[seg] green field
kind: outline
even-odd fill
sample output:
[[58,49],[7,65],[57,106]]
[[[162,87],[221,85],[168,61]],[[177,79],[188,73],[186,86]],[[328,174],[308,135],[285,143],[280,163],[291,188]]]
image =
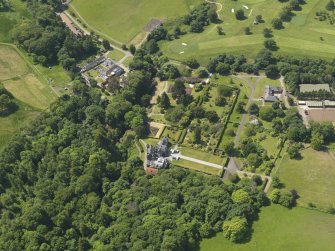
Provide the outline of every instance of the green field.
[[319,208],[326,208],[330,206],[335,206],[335,192],[334,188],[335,180],[335,161],[334,157],[326,152],[317,152],[310,148],[301,151],[302,156],[302,160],[291,160],[287,154],[282,161],[279,169],[277,173],[287,189],[296,189],[300,197],[298,203],[305,206],[310,202],[315,204]]
[[56,100],[57,96],[51,87],[43,81],[39,79],[31,68],[27,64],[27,63],[18,53],[13,47],[0,45],[0,80],[3,84],[5,88],[13,94],[15,98],[29,105],[39,109],[46,109],[50,104],[52,102]]
[[225,239],[222,233],[218,233],[214,238],[203,240],[200,244],[200,251],[220,251],[224,250],[235,251],[286,251],[315,251],[319,250],[326,251],[330,251],[334,250],[335,244],[335,216],[312,210],[301,208],[294,208],[290,210],[280,206],[270,206],[262,209],[259,216],[259,220],[254,223],[252,229],[252,235],[250,241],[242,244],[235,244]]
[[[222,27],[225,35],[217,35],[216,24],[209,25],[204,32],[200,34],[190,33],[174,41],[165,41],[161,42],[161,48],[168,57],[178,60],[184,60],[188,58],[195,57],[202,63],[206,63],[210,58],[224,52],[237,53],[241,53],[252,57],[256,55],[263,46],[264,38],[262,32],[265,27],[271,27],[271,20],[279,15],[278,14],[288,2],[281,3],[277,0],[255,0],[227,1],[219,0],[224,6],[220,14],[223,20]],[[328,0],[319,0],[317,1],[306,1],[307,3],[302,6],[302,10],[296,12],[290,23],[284,23],[285,29],[279,30],[274,30],[274,39],[277,43],[279,47],[278,53],[288,54],[298,56],[312,56],[328,58],[334,58],[335,54],[335,33],[334,26],[326,22],[315,20],[315,11],[324,10]],[[242,21],[237,21],[234,14],[231,9],[243,9],[242,5],[247,5],[249,10],[244,9],[246,19]],[[257,25],[252,25],[256,15],[262,15],[265,22]],[[248,36],[244,34],[244,27],[250,27],[252,34]],[[181,45],[186,42],[187,46]],[[323,41],[319,38],[322,37]]]
[[6,45],[0,45],[0,81],[3,85],[15,98],[19,108],[15,113],[5,117],[0,117],[0,151],[7,144],[11,137],[38,115],[40,111],[49,107],[50,103],[56,100],[57,96],[55,92],[43,81],[37,76],[31,66],[25,61],[14,47]]
[[201,172],[208,174],[214,175],[218,175],[220,171],[220,170],[213,167],[200,164],[186,160],[182,159],[178,159],[180,160],[173,160],[172,163],[173,164],[180,167],[189,169]]
[[16,101],[19,107],[18,110],[14,113],[8,116],[4,117],[0,117],[0,153],[10,140],[14,134],[18,133],[20,129],[24,127],[30,123],[39,113],[39,111],[17,100]]
[[180,150],[181,154],[185,155],[185,156],[194,158],[202,160],[208,162],[218,164],[223,164],[224,160],[222,157],[209,153],[191,148],[185,147],[179,147],[178,149]]
[[109,58],[116,61],[120,61],[125,55],[124,53],[118,50],[113,50],[108,53],[108,58]]
[[80,15],[86,22],[91,27],[104,34],[107,38],[110,37],[122,43],[128,43],[143,31],[143,28],[149,23],[151,19],[165,19],[169,17],[173,17],[188,13],[189,9],[202,2],[202,0],[154,0],[156,1],[148,0],[135,1],[133,0],[97,0],[93,1],[81,0],[74,0],[71,4],[72,9],[78,17]]

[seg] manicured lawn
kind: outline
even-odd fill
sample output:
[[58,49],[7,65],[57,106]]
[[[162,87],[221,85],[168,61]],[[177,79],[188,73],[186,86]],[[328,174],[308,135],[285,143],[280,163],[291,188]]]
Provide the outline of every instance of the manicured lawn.
[[[212,24],[201,34],[190,33],[174,41],[162,41],[160,44],[163,51],[167,56],[176,60],[182,61],[188,58],[195,57],[204,65],[210,58],[222,53],[237,53],[247,55],[253,57],[263,48],[264,38],[262,33],[264,28],[270,28],[272,19],[277,17],[282,8],[289,3],[285,2],[282,3],[277,0],[255,0],[227,1],[219,0],[224,6],[221,15],[223,19],[222,27],[225,35],[218,35],[216,28],[217,24]],[[303,57],[304,56],[310,56],[326,58],[334,58],[335,54],[335,36],[334,27],[328,23],[319,21],[315,19],[315,12],[324,10],[328,0],[321,0],[317,1],[306,1],[306,4],[302,5],[302,11],[293,12],[295,15],[290,23],[284,23],[285,29],[279,30],[274,30],[274,35],[273,39],[277,42],[279,49],[276,53],[286,54]],[[242,21],[237,21],[234,14],[231,9],[243,9],[242,5],[247,5],[249,10],[244,9],[246,19]],[[262,15],[264,22],[257,25],[252,25],[256,15]],[[244,34],[244,27],[250,27],[252,34],[248,36]],[[186,42],[187,46],[181,44]],[[183,50],[184,54],[180,54]],[[324,38],[321,41],[320,37]]]
[[128,65],[132,62],[133,58],[134,57],[128,57],[127,59],[123,61],[123,64],[128,67],[130,66]]
[[112,59],[116,61],[119,61],[120,60],[125,56],[123,52],[117,50],[113,50],[108,53],[108,58]]
[[179,147],[178,149],[180,150],[181,154],[186,156],[202,160],[204,161],[213,163],[218,164],[223,164],[224,159],[222,157],[209,153],[191,148],[185,147]]
[[202,172],[205,173],[214,175],[218,175],[220,170],[217,169],[210,166],[207,166],[193,162],[187,160],[181,159],[177,160],[173,160],[172,163],[173,164],[177,166],[178,166],[189,169]]
[[302,156],[302,160],[291,160],[287,154],[282,161],[279,169],[277,173],[287,189],[296,189],[300,197],[298,203],[305,206],[310,202],[314,203],[317,207],[324,208],[331,206],[335,206],[335,192],[334,188],[335,180],[335,158],[326,152],[319,152],[309,148],[301,151]]
[[16,102],[19,106],[19,109],[14,113],[8,116],[4,117],[0,117],[0,151],[4,150],[3,149],[8,143],[13,136],[15,134],[19,132],[20,128],[22,128],[29,124],[39,113],[37,110],[23,103],[16,100]]
[[31,68],[27,63],[21,56],[13,47],[5,45],[0,45],[0,80],[3,84],[5,88],[9,91],[19,100],[39,109],[46,109],[52,102],[56,100],[57,96],[50,86],[41,76],[37,76],[36,73],[42,73],[36,68]]
[[224,250],[235,251],[265,251],[269,250],[274,251],[314,251],[319,250],[326,251],[330,251],[334,250],[335,244],[335,216],[312,210],[301,208],[294,208],[290,210],[280,206],[270,206],[262,209],[259,216],[259,220],[254,223],[252,227],[252,235],[250,240],[242,244],[235,244],[225,239],[222,233],[218,233],[214,238],[203,240],[200,244],[200,251],[220,251]]
[[131,0],[97,0],[93,1],[81,0],[74,0],[71,5],[90,26],[105,34],[107,38],[110,37],[122,43],[128,43],[137,36],[150,21],[152,19],[165,19],[169,17],[173,17],[188,13],[189,9],[193,6],[203,2],[200,0],[189,0],[185,1],[177,0],[154,0],[156,1],[148,0],[135,1]]

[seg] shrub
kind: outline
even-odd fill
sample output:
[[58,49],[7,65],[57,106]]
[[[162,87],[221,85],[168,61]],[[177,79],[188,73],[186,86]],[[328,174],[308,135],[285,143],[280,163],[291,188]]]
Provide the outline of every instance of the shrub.
[[246,236],[248,232],[248,224],[246,219],[242,217],[235,217],[228,221],[225,221],[223,225],[223,233],[226,238],[234,242],[239,242],[243,240]]

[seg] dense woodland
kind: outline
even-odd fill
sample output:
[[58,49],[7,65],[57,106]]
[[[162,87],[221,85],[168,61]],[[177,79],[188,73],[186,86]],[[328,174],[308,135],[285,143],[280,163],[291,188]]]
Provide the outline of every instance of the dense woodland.
[[57,0],[44,1],[28,0],[27,5],[28,9],[32,16],[32,19],[23,19],[11,32],[12,38],[16,44],[28,52],[32,57],[35,62],[44,65],[52,65],[59,62],[65,69],[74,72],[76,71],[76,64],[81,60],[97,52],[97,41],[91,36],[74,36],[64,25],[55,13],[61,2]]
[[[64,95],[30,126],[16,136],[0,156],[0,250],[195,250],[200,240],[223,230],[225,237],[235,242],[242,241],[250,235],[252,222],[256,219],[260,207],[267,204],[267,199],[262,190],[262,181],[258,179],[246,179],[226,185],[219,178],[204,175],[178,168],[160,171],[157,176],[145,175],[142,160],[129,154],[135,138],[145,136],[148,130],[146,110],[155,86],[154,77],[162,79],[176,79],[184,74],[159,52],[157,41],[164,39],[171,39],[171,35],[164,27],[160,27],[150,35],[141,49],[133,49],[134,59],[130,66],[131,71],[126,81],[126,87],[122,89],[112,82],[106,87],[116,95],[109,102],[97,89],[89,88],[77,79],[73,85],[72,96]],[[59,1],[46,1],[28,0],[27,5],[34,19],[22,21],[12,32],[13,40],[31,54],[36,62],[47,65],[59,62],[68,70],[75,71],[76,63],[85,57],[95,54],[97,50],[96,41],[89,36],[75,37],[67,31],[53,12],[58,8]],[[241,71],[256,74],[262,69],[271,77],[283,75],[292,92],[297,92],[300,83],[324,83],[335,84],[335,62],[274,56],[269,50],[263,50],[257,57],[254,63],[242,56],[220,55],[208,64],[208,72],[226,75]],[[334,127],[329,124],[312,124],[311,128],[304,127],[300,116],[295,109],[287,111],[277,102],[273,107],[262,109],[254,106],[252,113],[273,124],[275,133],[290,141],[291,146],[289,154],[294,158],[299,156],[300,143],[311,143],[312,147],[319,150],[335,138]],[[190,95],[186,94],[183,79],[178,79],[175,83],[172,93],[178,105],[172,110],[167,95],[161,95],[160,106],[167,110],[166,117],[169,121],[187,125],[191,118],[205,118],[215,121],[218,115],[204,111]],[[208,4],[202,4],[180,20],[193,32],[201,32],[206,25],[217,20],[215,9]],[[267,152],[251,140],[246,140],[237,151],[255,165],[262,161],[268,161]],[[294,204],[294,197],[292,193],[275,190],[269,198],[274,202],[289,207]],[[11,95],[0,88],[0,113],[15,105],[11,100]],[[190,59],[186,64],[191,68],[197,68],[200,64]],[[207,70],[198,70],[199,77],[208,75]],[[175,28],[173,36],[182,35],[182,31]],[[225,98],[214,101],[224,106]]]
[[3,87],[1,83],[0,84],[0,117],[2,116],[6,116],[16,111],[18,107],[14,100],[14,97]]
[[[119,102],[110,103],[101,98],[100,94],[78,82],[74,87],[74,97],[64,96],[51,107],[50,112],[44,114],[29,128],[16,137],[0,156],[0,204],[1,220],[0,250],[88,250],[92,248],[103,250],[179,250],[194,249],[200,238],[205,237],[222,230],[223,222],[231,220],[245,222],[243,228],[231,233],[231,238],[237,241],[243,239],[248,232],[248,227],[256,217],[258,210],[267,200],[261,188],[247,179],[237,185],[226,185],[218,178],[201,175],[177,168],[160,172],[157,177],[145,176],[140,159],[128,157],[127,149],[133,144],[134,135],[128,131],[126,110],[120,109],[115,110],[116,103],[121,108],[125,108]],[[133,103],[129,103],[129,109],[142,109]]]

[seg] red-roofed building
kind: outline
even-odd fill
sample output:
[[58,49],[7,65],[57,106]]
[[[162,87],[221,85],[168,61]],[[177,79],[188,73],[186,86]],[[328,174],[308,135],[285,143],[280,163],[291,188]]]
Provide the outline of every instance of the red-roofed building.
[[193,90],[192,88],[187,88],[185,89],[186,93],[186,94],[191,95]]
[[146,173],[152,175],[156,175],[158,173],[158,169],[153,168],[149,167],[147,168],[146,169]]

